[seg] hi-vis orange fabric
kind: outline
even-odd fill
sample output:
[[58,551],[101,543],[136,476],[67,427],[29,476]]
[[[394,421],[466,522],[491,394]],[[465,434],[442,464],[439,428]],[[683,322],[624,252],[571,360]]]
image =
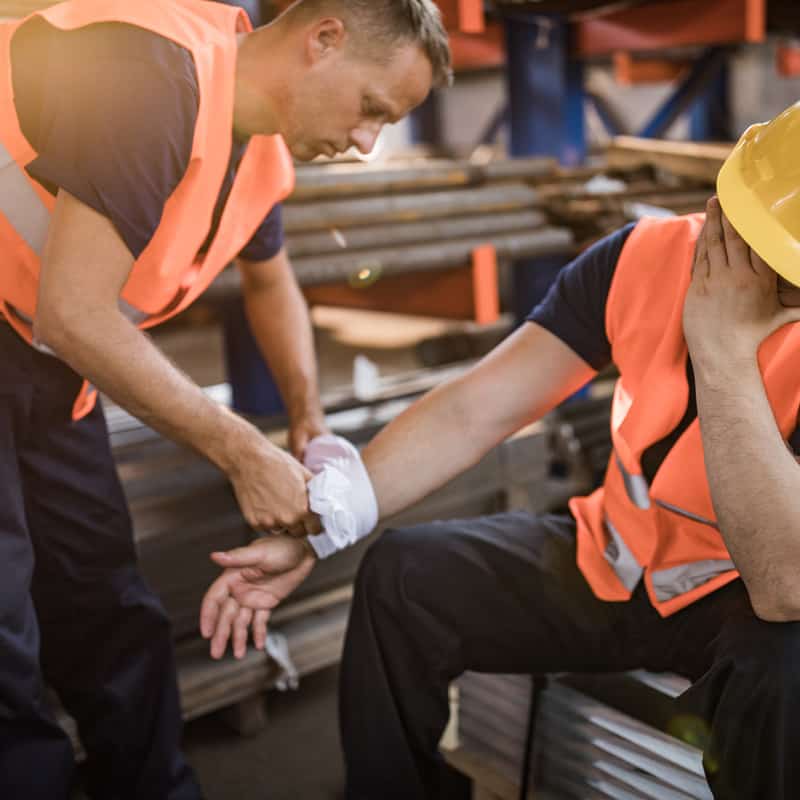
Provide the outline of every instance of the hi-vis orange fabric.
[[[674,445],[648,487],[642,474],[641,457],[646,449],[673,431],[686,412],[689,390],[686,373],[687,351],[682,325],[683,302],[689,285],[695,244],[704,220],[702,214],[665,220],[643,220],[635,227],[621,253],[607,302],[606,327],[614,361],[621,375],[615,389],[611,421],[613,449],[603,486],[588,497],[574,499],[569,505],[578,523],[578,564],[598,598],[610,601],[626,601],[642,576],[651,601],[663,617],[674,613],[738,577],[717,526],[706,475],[699,423],[696,418]],[[788,439],[797,427],[800,404],[800,325],[794,323],[777,331],[761,345],[758,358],[767,394],[783,438]]]
[[[292,192],[294,175],[290,154],[280,136],[252,136],[224,209],[217,232],[206,254],[198,254],[209,233],[214,209],[228,165],[232,142],[237,34],[252,29],[244,11],[218,3],[195,0],[70,0],[22,19],[0,25],[0,143],[18,167],[23,167],[37,156],[23,136],[14,107],[10,65],[10,43],[16,31],[35,15],[60,29],[74,29],[101,22],[118,22],[134,25],[170,39],[193,54],[199,89],[199,108],[188,171],[166,203],[159,228],[135,264],[121,295],[121,306],[133,311],[139,327],[147,328],[166,320],[192,303],[246,244],[272,207]],[[22,336],[32,342],[31,319],[35,318],[40,265],[36,251],[4,214],[0,214],[0,311]],[[87,414],[94,405],[96,392],[85,383],[72,411],[75,420]],[[26,178],[48,210],[53,208],[53,198],[33,180]]]

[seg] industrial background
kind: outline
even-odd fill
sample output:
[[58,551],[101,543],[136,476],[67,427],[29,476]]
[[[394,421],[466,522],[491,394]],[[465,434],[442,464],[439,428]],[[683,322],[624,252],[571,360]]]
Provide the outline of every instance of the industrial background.
[[[750,123],[770,118],[800,96],[800,7],[795,0],[559,0],[492,2],[444,0],[440,4],[451,32],[457,77],[453,89],[437,90],[411,118],[385,132],[368,164],[345,158],[298,167],[297,189],[284,207],[288,247],[315,322],[324,406],[331,429],[360,445],[420,394],[464,370],[521,322],[564,264],[598,238],[645,214],[669,215],[701,210],[732,143]],[[107,403],[115,455],[131,508],[143,570],[173,618],[189,758],[211,799],[342,798],[343,776],[336,725],[336,674],[354,575],[368,541],[325,561],[272,618],[271,655],[251,650],[245,660],[210,661],[196,621],[200,599],[216,572],[207,554],[251,540],[225,479],[208,464]],[[452,797],[711,798],[689,730],[675,737],[672,701],[686,683],[676,676],[636,673],[594,678],[466,675],[452,690],[452,723],[441,746],[453,768]],[[589,491],[601,477],[609,451],[610,374],[602,376],[544,420],[496,448],[477,466],[402,516],[401,523],[485,513],[507,508],[560,509],[574,493]],[[216,399],[252,416],[276,443],[285,439],[281,400],[244,321],[236,272],[228,270],[190,311],[155,333],[155,341]],[[241,2],[257,25],[269,21],[282,3]],[[0,17],[21,16],[48,3],[16,0],[0,2]]]

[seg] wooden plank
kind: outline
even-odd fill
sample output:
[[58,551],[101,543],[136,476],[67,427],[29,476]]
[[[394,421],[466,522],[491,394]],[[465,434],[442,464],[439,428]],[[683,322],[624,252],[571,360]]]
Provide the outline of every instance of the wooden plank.
[[700,143],[645,139],[635,137],[621,136],[613,139],[605,154],[610,168],[627,169],[649,166],[664,169],[678,176],[692,178],[713,183],[721,167],[733,148],[733,144],[721,143]]

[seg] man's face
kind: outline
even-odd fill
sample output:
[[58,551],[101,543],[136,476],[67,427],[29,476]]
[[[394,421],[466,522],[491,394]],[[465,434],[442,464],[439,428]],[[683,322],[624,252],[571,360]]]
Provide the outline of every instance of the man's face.
[[365,154],[371,151],[384,124],[397,122],[423,101],[431,88],[432,68],[422,49],[415,44],[400,45],[387,63],[379,63],[367,56],[352,52],[352,45],[331,50],[310,65],[306,72],[287,93],[282,111],[281,132],[294,157],[304,162],[319,155],[334,156],[353,146]]

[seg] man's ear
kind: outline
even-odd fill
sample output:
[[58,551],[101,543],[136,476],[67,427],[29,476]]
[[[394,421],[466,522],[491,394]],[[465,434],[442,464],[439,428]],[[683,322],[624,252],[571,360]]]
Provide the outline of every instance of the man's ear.
[[336,51],[342,48],[347,37],[347,32],[343,21],[336,17],[327,17],[316,22],[309,30],[307,36],[307,53],[311,63],[315,63]]

